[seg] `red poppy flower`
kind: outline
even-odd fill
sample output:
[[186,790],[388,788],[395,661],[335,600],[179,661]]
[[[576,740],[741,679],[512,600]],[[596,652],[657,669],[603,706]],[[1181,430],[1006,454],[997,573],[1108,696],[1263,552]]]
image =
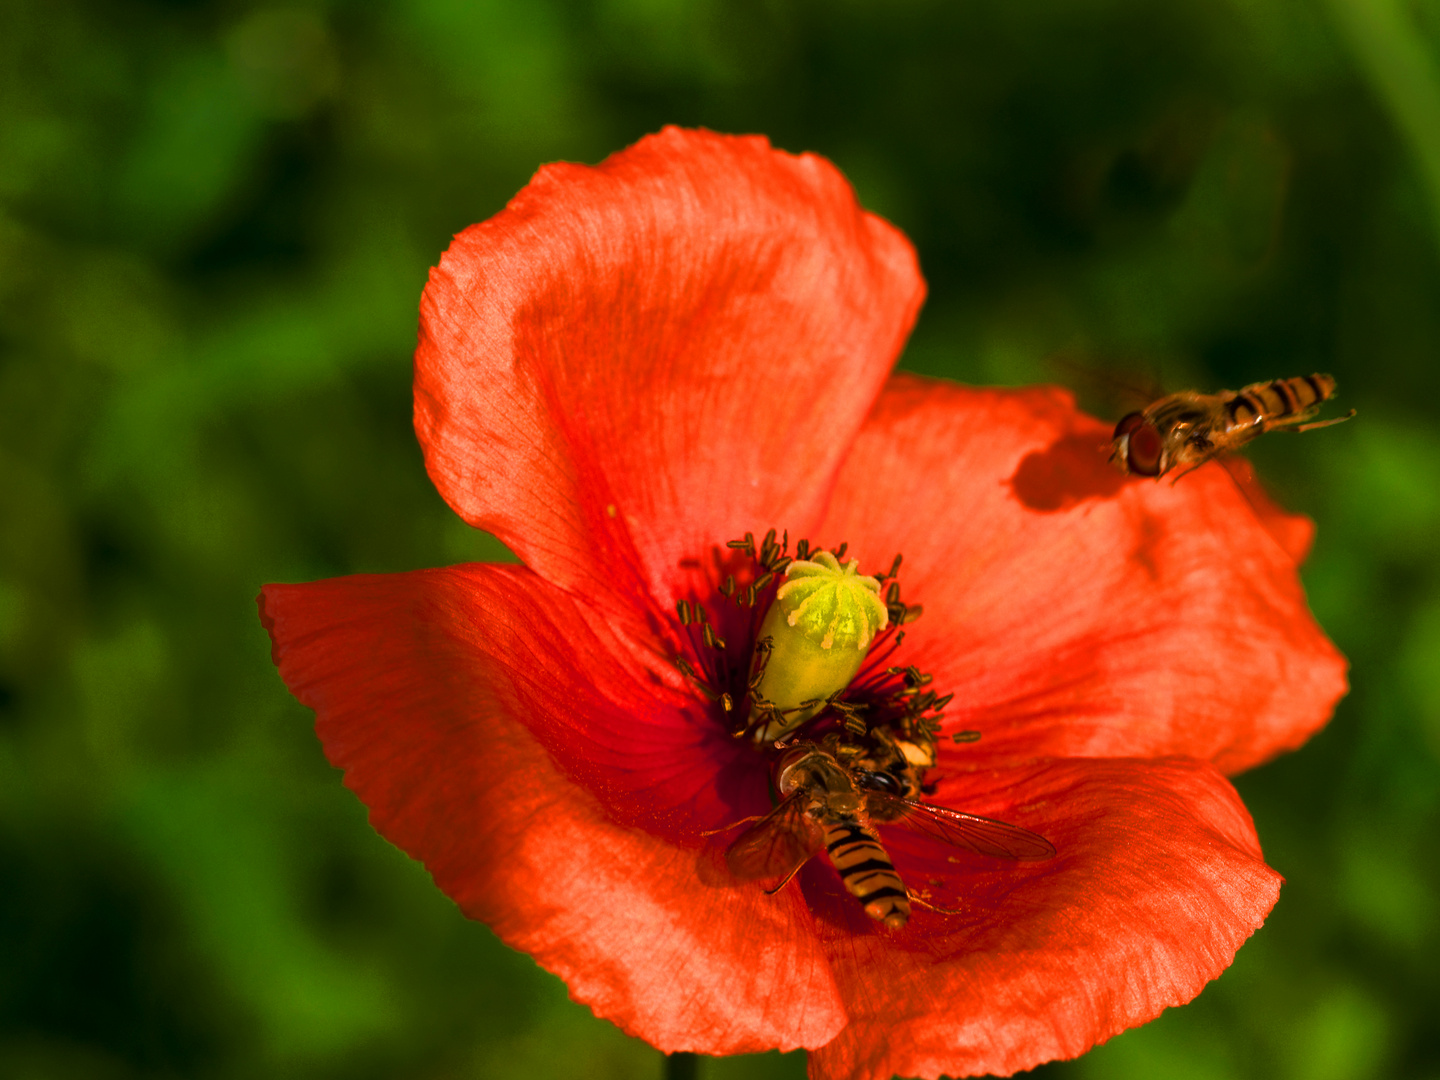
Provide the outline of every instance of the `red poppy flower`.
[[[662,1050],[718,1054],[809,1047],[812,1077],[1007,1073],[1073,1054],[1193,997],[1267,916],[1281,878],[1264,864],[1251,819],[1225,777],[1299,745],[1325,721],[1344,688],[1344,661],[1311,620],[1296,572],[1310,528],[1211,464],[1174,486],[1125,479],[1106,464],[1107,430],[1057,389],[977,390],[890,372],[925,291],[907,240],[858,206],[844,179],[823,159],[774,152],[764,140],[667,129],[595,167],[548,165],[500,215],[459,235],[426,287],[416,368],[416,426],[433,482],[464,520],[497,534],[524,561],[265,587],[260,604],[283,679],[316,714],[321,742],[384,836],[422,862],[461,908],[566,981],[574,998]],[[905,596],[925,609],[871,679],[905,679],[906,667],[932,676],[922,704],[951,732],[979,731],[975,744],[941,738],[938,764],[924,775],[931,803],[1019,824],[1054,843],[1053,859],[1012,861],[965,855],[881,826],[897,870],[936,902],[893,930],[869,919],[822,856],[774,895],[729,873],[710,832],[769,810],[773,752],[736,737],[721,703],[700,692],[709,631],[676,615],[679,600],[703,605],[733,651],[748,649],[746,611],[720,593],[746,558],[725,541],[772,527],[847,551],[875,574],[902,552]]]

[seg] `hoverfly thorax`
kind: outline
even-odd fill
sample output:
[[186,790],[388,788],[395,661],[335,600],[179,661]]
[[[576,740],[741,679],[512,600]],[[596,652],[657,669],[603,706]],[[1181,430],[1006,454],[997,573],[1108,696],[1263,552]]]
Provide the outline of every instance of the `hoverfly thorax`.
[[798,791],[803,793],[812,815],[818,819],[828,816],[857,814],[863,801],[853,775],[830,754],[806,746],[792,749],[777,762],[775,786],[782,799]]

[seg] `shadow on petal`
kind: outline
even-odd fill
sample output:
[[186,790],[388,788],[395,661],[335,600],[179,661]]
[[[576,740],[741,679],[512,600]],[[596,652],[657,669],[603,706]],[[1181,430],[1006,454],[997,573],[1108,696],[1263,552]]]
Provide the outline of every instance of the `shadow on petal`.
[[1127,481],[1126,477],[1110,465],[1107,459],[1107,445],[1093,431],[1066,433],[1043,451],[1031,452],[1024,457],[1009,482],[1019,501],[1029,509],[1041,512],[1052,512],[1068,509],[1085,500],[1115,496]]

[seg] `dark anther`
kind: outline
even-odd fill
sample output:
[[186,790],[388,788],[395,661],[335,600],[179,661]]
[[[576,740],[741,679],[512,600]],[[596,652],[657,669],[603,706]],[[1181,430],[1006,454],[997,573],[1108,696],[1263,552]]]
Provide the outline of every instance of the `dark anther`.
[[727,575],[724,583],[720,586],[718,591],[727,598],[733,598],[736,590],[736,583],[733,575]]
[[917,620],[923,613],[923,606],[919,605],[912,605],[907,608],[903,619],[903,623],[911,623]]
[[808,560],[810,555],[810,545],[808,539],[802,539],[797,542],[795,558],[804,561]]
[[761,566],[767,568],[781,553],[783,549],[776,541],[776,530],[772,527],[766,534],[762,542],[758,559]]
[[757,593],[764,590],[775,577],[774,572],[767,572],[754,582],[752,587]]
[[753,533],[747,532],[743,539],[727,541],[727,548],[740,550],[753,555],[754,551],[754,542]]
[[835,549],[834,555],[837,561],[843,560],[844,557],[848,548],[848,542],[842,542],[836,550]]
[[887,606],[899,605],[900,593],[900,588],[898,582],[892,582],[888,587],[886,593],[886,600]]
[[723,710],[727,713],[733,711],[734,705],[732,696],[727,692],[721,694],[719,700]]
[[679,617],[682,624],[688,626],[691,620],[691,607],[688,601],[682,599],[677,602],[677,608]]
[[971,743],[979,741],[981,737],[981,732],[974,730],[964,730],[955,733],[951,736],[953,741],[957,743]]
[[742,734],[749,731],[759,730],[772,725],[784,727],[784,718],[772,703],[756,695],[752,695],[752,721],[741,728]]
[[755,646],[754,657],[754,671],[746,688],[753,696],[761,681],[773,649],[773,639],[768,635],[758,640]]

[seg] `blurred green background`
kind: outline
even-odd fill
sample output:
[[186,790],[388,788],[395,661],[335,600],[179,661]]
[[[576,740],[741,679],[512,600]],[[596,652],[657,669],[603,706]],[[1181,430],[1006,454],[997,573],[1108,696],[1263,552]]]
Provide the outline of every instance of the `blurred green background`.
[[[438,565],[502,553],[451,515],[427,482],[410,426],[410,355],[424,276],[456,230],[496,212],[542,161],[594,161],[668,122],[767,134],[781,147],[825,153],[917,244],[932,292],[904,364],[971,382],[1067,381],[1110,418],[1132,405],[1104,389],[1118,381],[1211,389],[1311,371],[1333,371],[1358,420],[1321,433],[1261,440],[1251,454],[1280,500],[1320,523],[1305,577],[1316,614],[1353,663],[1353,691],[1328,729],[1301,751],[1238,780],[1273,864],[1290,879],[1273,917],[1199,1000],[1045,1077],[1440,1078],[1440,558],[1440,1],[1325,0],[801,0],[425,0],[361,3],[3,0],[0,25],[0,1077],[659,1077],[660,1056],[568,1002],[563,987],[458,914],[418,868],[375,836],[273,671],[252,600],[261,582]],[[708,1077],[801,1076],[802,1055],[702,1063]]]

